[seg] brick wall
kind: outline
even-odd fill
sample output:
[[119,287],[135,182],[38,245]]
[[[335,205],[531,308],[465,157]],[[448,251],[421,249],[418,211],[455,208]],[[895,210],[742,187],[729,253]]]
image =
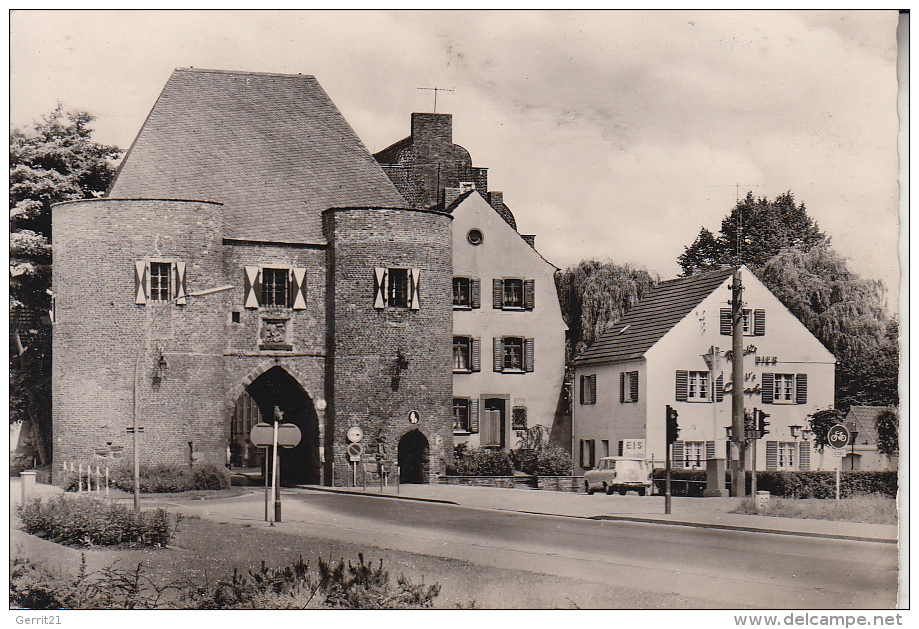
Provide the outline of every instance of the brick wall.
[[[396,458],[400,439],[414,428],[421,432],[429,442],[428,482],[444,470],[445,459],[452,456],[452,241],[450,216],[439,213],[404,209],[334,208],[324,213],[326,234],[331,246],[329,251],[328,302],[332,353],[327,381],[329,430],[326,445],[335,462],[334,482],[338,485],[346,484],[349,467],[346,451],[348,427],[361,426],[365,444],[381,439],[391,457]],[[420,269],[420,310],[374,307],[374,267]],[[409,363],[405,370],[397,370],[397,356],[400,351]],[[419,411],[420,421],[414,426],[407,417],[411,410]]]
[[[135,261],[150,257],[185,261],[189,292],[224,285],[221,205],[207,202],[152,200],[117,200],[103,199],[60,204],[53,208],[53,285],[57,312],[53,333],[53,455],[56,469],[65,461],[89,462],[95,453],[122,447],[127,462],[133,457],[132,438],[125,430],[132,424],[134,365],[146,323],[151,320],[158,306],[135,304]],[[188,299],[187,305],[173,305],[163,312],[153,329],[150,347],[141,359],[138,414],[145,431],[140,437],[142,462],[187,463],[189,440],[204,459],[223,461],[223,331],[229,300],[228,292]],[[162,354],[167,366],[154,386],[154,358]]]

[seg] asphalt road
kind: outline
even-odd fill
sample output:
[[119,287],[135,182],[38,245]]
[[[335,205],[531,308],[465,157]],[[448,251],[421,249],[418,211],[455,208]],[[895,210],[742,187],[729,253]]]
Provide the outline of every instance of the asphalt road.
[[[299,490],[285,491],[282,522],[276,528],[281,531],[439,557],[460,559],[479,565],[579,579],[596,584],[702,601],[723,608],[802,609],[892,608],[896,603],[898,553],[895,545],[678,526],[533,515],[434,503]],[[208,501],[193,507],[203,515],[229,521],[262,522],[265,504],[257,494],[228,501]]]

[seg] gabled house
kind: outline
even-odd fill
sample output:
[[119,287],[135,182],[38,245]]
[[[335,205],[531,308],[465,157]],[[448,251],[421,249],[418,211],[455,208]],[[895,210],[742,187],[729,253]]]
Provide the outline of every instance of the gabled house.
[[[573,451],[577,471],[591,469],[602,456],[638,454],[662,468],[666,454],[666,405],[678,411],[679,439],[672,447],[672,462],[675,469],[705,469],[707,459],[731,458],[726,429],[731,425],[731,319],[730,308],[732,268],[662,282],[574,360]],[[810,413],[833,406],[835,358],[746,267],[741,267],[744,311],[744,409],[760,408],[770,415],[770,433],[756,442],[758,470],[804,470],[817,468],[813,444],[803,431]],[[836,465],[834,460],[827,456],[826,465]]]
[[896,409],[883,406],[851,406],[843,422],[848,426],[855,436],[855,440],[852,446],[845,448],[846,454],[842,462],[842,470],[868,471],[883,470],[898,470],[899,456],[888,457],[877,451],[877,431],[875,423],[879,415],[883,412],[889,410],[895,411]]
[[557,432],[564,371],[564,343],[565,329],[554,281],[556,267],[542,257],[535,248],[535,236],[519,234],[515,218],[500,192],[488,191],[487,168],[474,166],[468,150],[453,142],[451,114],[412,113],[410,135],[374,155],[408,203],[417,208],[435,208],[453,217],[453,442],[513,449],[525,430],[538,424]]

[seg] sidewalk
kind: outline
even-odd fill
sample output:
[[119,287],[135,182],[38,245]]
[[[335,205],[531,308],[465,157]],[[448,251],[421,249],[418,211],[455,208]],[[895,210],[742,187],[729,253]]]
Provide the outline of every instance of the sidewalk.
[[728,513],[740,504],[741,498],[706,498],[672,497],[672,514],[664,515],[664,497],[659,495],[640,497],[632,493],[625,496],[615,495],[575,493],[539,490],[460,486],[431,484],[427,485],[400,485],[397,495],[395,487],[386,487],[381,495],[380,487],[354,488],[308,487],[308,491],[351,493],[376,497],[443,502],[467,507],[493,509],[559,516],[667,524],[828,538],[897,543],[898,526],[888,525],[751,515]]
[[[740,503],[740,498],[704,498],[672,497],[672,514],[664,515],[664,496],[615,495],[574,493],[525,489],[511,489],[430,484],[426,485],[402,485],[398,488],[386,487],[381,495],[380,486],[363,488],[306,487],[282,492],[329,492],[365,495],[372,498],[432,501],[472,508],[492,509],[558,516],[664,524],[840,539],[897,543],[898,526],[888,525],[736,514],[728,513]],[[37,483],[28,498],[52,496],[63,492],[59,487]],[[10,503],[11,509],[21,502],[21,481],[17,478],[10,478]],[[142,502],[155,497],[144,494]]]

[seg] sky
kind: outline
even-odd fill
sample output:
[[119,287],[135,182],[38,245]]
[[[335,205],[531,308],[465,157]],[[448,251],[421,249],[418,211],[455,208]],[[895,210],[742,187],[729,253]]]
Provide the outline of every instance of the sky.
[[494,11],[325,12],[251,11],[14,11],[10,18],[10,125],[25,126],[53,110],[57,102],[95,114],[95,140],[128,148],[174,68],[185,67],[314,75],[372,153],[410,134],[410,113],[432,111],[434,86],[454,91],[437,93],[437,113],[453,113],[454,141],[470,151],[475,166],[488,167],[489,189],[502,191],[522,234],[536,234],[536,247],[560,269],[592,257],[637,265],[667,280],[681,272],[676,259],[705,226],[716,233],[740,193],[771,198],[790,190],[859,275],[885,281],[894,310],[899,279],[896,36],[896,11],[618,11],[596,12]]

